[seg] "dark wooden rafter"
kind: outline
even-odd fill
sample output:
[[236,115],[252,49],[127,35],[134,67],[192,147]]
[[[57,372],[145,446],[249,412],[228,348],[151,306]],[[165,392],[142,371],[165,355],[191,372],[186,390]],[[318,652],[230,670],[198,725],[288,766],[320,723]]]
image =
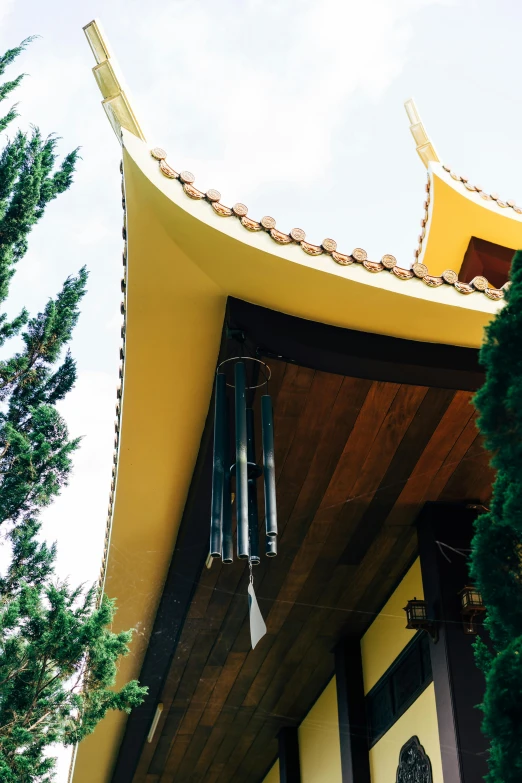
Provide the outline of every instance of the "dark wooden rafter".
[[478,362],[477,351],[469,348],[428,343],[345,329],[294,317],[229,297],[228,304],[228,316],[230,324],[246,333],[261,355],[274,357],[316,370],[358,378],[462,390],[476,390],[482,381],[483,374]]
[[335,649],[335,667],[339,724],[341,756],[342,783],[370,783],[370,772],[363,677],[363,672],[360,639],[355,637],[340,640]]
[[[461,349],[444,363],[443,345],[431,359],[438,368],[439,386],[430,388],[399,381],[397,366],[393,382],[384,380],[375,344],[371,347],[372,361],[364,366],[370,377],[356,377],[312,368],[324,356],[317,339],[308,352],[307,366],[270,359],[273,376],[270,391],[274,399],[280,540],[280,555],[254,569],[256,590],[269,633],[252,652],[247,621],[246,572],[243,562],[203,569],[208,543],[209,464],[211,422],[209,421],[166,586],[142,672],[142,682],[153,686],[146,705],[131,714],[113,778],[114,783],[165,783],[204,780],[208,783],[236,783],[260,781],[278,755],[278,733],[282,727],[299,724],[334,672],[333,646],[346,634],[359,639],[414,558],[417,544],[414,521],[425,500],[457,499],[459,485],[465,487],[465,499],[487,500],[490,481],[486,457],[478,445],[469,391],[479,380],[475,352]],[[243,328],[255,346],[265,335],[264,352],[277,353],[276,334],[284,334],[291,359],[303,352],[307,336],[298,318],[280,323],[280,314],[240,303],[228,313],[233,326]],[[332,366],[350,369],[351,355],[364,352],[354,335],[328,335]],[[421,377],[426,361],[425,346],[407,345],[404,378]],[[166,705],[152,744],[144,743],[158,700]],[[382,356],[396,356],[398,348],[385,342]]]
[[298,731],[297,727],[284,727],[279,731],[278,738],[280,783],[301,783],[301,777],[299,747]]

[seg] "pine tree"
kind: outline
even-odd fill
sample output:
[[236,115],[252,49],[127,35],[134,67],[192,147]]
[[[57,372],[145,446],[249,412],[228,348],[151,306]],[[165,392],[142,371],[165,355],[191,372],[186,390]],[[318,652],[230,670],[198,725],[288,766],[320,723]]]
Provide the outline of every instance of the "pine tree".
[[[54,575],[55,548],[39,541],[39,512],[52,501],[66,483],[71,469],[71,456],[80,443],[70,435],[55,406],[75,384],[76,365],[67,347],[79,315],[79,305],[86,289],[87,273],[83,268],[76,276],[69,277],[56,297],[50,300],[39,315],[31,317],[25,309],[11,320],[0,310],[0,346],[6,356],[6,343],[15,337],[22,348],[0,362],[0,524],[4,522],[4,545],[11,547],[11,561],[0,581],[0,780],[4,783],[26,783],[52,781],[55,761],[44,753],[51,743],[75,744],[92,731],[109,709],[128,711],[142,701],[145,691],[134,680],[119,691],[113,691],[118,659],[127,653],[131,632],[115,634],[109,630],[116,607],[105,597],[97,602],[95,588],[86,592],[57,581]],[[30,230],[43,215],[47,204],[70,187],[79,151],[75,150],[57,164],[56,137],[43,137],[36,127],[29,133],[18,131],[0,153],[0,308],[5,304],[17,262],[25,255]],[[0,57],[0,76],[32,39],[26,40]],[[0,85],[0,101],[6,98],[19,84],[24,75]],[[15,105],[0,120],[0,131],[4,131],[17,114]]]
[[490,740],[488,783],[519,783],[522,779],[522,251],[518,251],[513,260],[506,304],[487,329],[486,339],[480,354],[480,360],[486,370],[486,383],[475,396],[475,404],[480,414],[478,423],[485,440],[485,446],[492,454],[492,464],[497,471],[490,510],[477,519],[472,548],[471,569],[477,588],[481,591],[487,610],[486,626],[490,639],[489,646],[479,640],[476,645],[477,662],[484,672],[486,680],[485,696],[481,707],[483,714],[483,729]]

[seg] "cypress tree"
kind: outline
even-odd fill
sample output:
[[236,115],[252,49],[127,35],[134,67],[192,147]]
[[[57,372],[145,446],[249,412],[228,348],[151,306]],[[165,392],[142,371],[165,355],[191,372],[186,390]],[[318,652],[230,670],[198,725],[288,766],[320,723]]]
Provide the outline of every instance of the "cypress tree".
[[[127,711],[141,702],[145,691],[134,680],[118,691],[113,690],[118,659],[127,653],[131,632],[115,634],[108,630],[115,613],[114,603],[104,597],[98,602],[95,589],[85,591],[57,581],[54,574],[55,547],[39,541],[39,512],[52,501],[67,481],[71,468],[71,456],[80,443],[70,435],[55,406],[75,384],[76,365],[67,347],[79,315],[79,304],[86,291],[87,275],[85,268],[67,279],[58,294],[34,317],[25,308],[11,320],[3,310],[16,265],[25,253],[31,229],[43,215],[48,203],[70,188],[79,151],[75,150],[58,163],[55,136],[44,137],[36,127],[28,133],[18,131],[0,153],[0,345],[7,356],[7,342],[15,338],[20,347],[0,362],[0,521],[6,531],[3,545],[10,547],[10,562],[0,580],[0,780],[4,783],[24,783],[52,781],[55,761],[44,752],[53,743],[74,744],[87,736],[110,709]],[[0,76],[32,39],[27,39],[0,57]],[[8,97],[22,80],[23,75],[0,85],[0,102]],[[0,131],[4,131],[17,114],[15,105],[0,120]]]
[[471,572],[487,608],[486,626],[490,641],[488,645],[479,639],[475,648],[476,658],[485,675],[486,687],[483,703],[483,730],[490,740],[488,783],[519,783],[522,779],[522,251],[518,251],[513,259],[506,304],[487,328],[486,339],[479,356],[486,371],[486,382],[475,396],[475,404],[479,412],[479,429],[483,433],[486,447],[492,454],[492,464],[496,471],[491,509],[477,519],[472,547]]

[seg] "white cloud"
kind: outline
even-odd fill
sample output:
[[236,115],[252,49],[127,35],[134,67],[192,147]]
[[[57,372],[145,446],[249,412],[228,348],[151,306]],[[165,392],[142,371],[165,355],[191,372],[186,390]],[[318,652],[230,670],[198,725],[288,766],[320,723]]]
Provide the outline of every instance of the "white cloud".
[[[228,169],[241,149],[241,177],[258,185],[268,182],[310,183],[318,178],[331,159],[333,137],[346,122],[350,100],[361,93],[376,101],[403,70],[409,59],[409,44],[414,34],[413,20],[428,6],[439,4],[441,0],[374,0],[370,2],[348,2],[344,0],[250,3],[238,13],[237,5],[194,2],[169,2],[156,12],[145,16],[136,30],[143,59],[152,73],[160,74],[146,86],[147,115],[154,116],[156,128],[176,136],[176,118],[181,112],[192,111],[201,131],[213,138],[220,153],[216,167]],[[206,177],[215,174],[206,161]]]
[[2,4],[0,6],[0,25],[5,24],[9,17],[14,7],[14,0],[2,0]]

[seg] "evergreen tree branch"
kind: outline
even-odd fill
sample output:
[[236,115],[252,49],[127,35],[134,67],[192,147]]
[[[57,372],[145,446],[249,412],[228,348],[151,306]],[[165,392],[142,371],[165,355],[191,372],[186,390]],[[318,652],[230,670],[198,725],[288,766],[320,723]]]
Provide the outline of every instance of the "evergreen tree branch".
[[[135,680],[114,691],[118,660],[129,651],[132,632],[112,633],[115,604],[104,597],[97,607],[94,588],[86,591],[54,582],[55,547],[40,541],[39,515],[67,482],[79,440],[71,437],[55,406],[76,383],[76,365],[68,348],[79,314],[79,305],[86,291],[87,273],[85,269],[67,279],[58,295],[48,301],[42,312],[32,318],[25,309],[12,320],[0,311],[0,347],[20,335],[23,347],[0,361],[0,524],[7,523],[3,545],[12,547],[10,560],[0,578],[0,782],[5,783],[51,783],[55,761],[45,753],[52,743],[75,744],[91,732],[110,709],[129,711],[143,700],[145,691]],[[30,232],[43,215],[47,204],[71,186],[79,150],[74,150],[58,163],[55,136],[43,137],[36,127],[26,134],[19,130],[0,153],[0,307],[5,301],[16,265],[26,251]],[[0,57],[0,76],[30,41],[26,40]],[[20,82],[22,75],[0,85],[0,101],[10,95]],[[0,121],[0,131],[16,116],[15,106]]]
[[513,259],[505,306],[487,328],[485,342],[479,355],[486,372],[486,382],[475,396],[474,402],[480,414],[478,424],[487,448],[492,454],[491,463],[497,472],[490,511],[477,518],[472,546],[471,573],[488,609],[485,623],[491,642],[491,651],[479,640],[475,647],[477,663],[485,675],[486,689],[482,706],[484,731],[490,740],[488,783],[514,783],[522,779],[522,609],[522,407],[522,251],[518,251]]
[[8,50],[2,55],[0,55],[0,77],[4,74],[6,68],[26,49],[29,44],[35,40],[37,36],[29,36],[22,41],[18,46]]

